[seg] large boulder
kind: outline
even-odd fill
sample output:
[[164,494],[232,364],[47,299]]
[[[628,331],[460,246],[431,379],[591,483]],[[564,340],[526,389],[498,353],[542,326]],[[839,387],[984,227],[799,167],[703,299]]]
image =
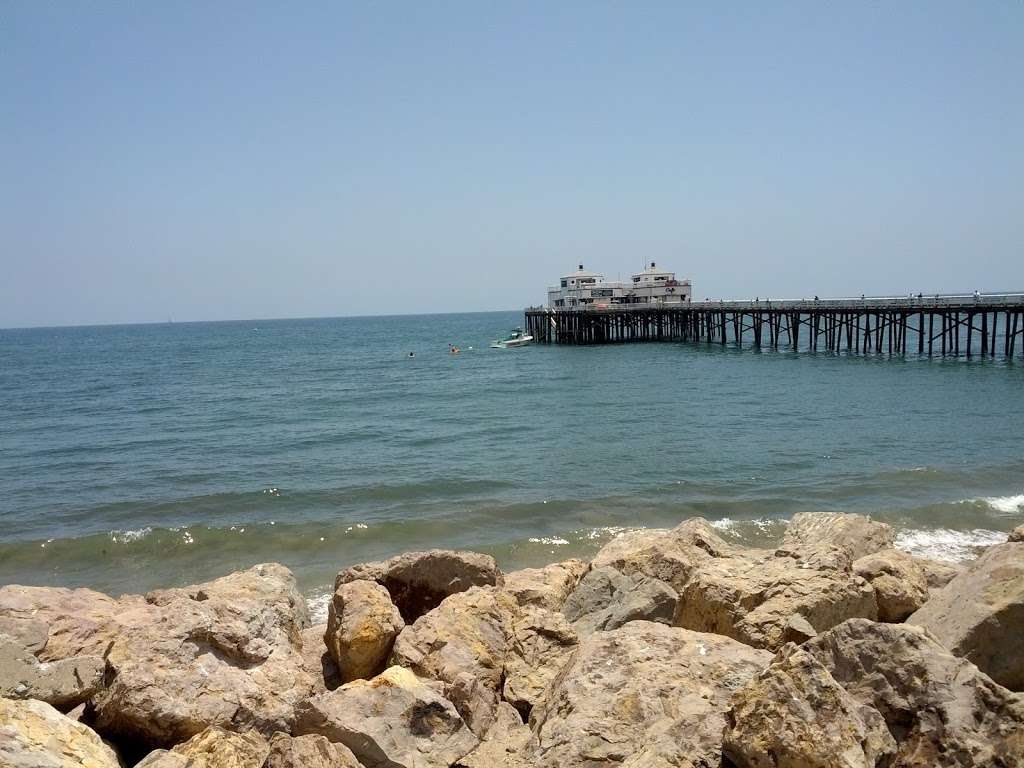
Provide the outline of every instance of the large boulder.
[[645,621],[633,621],[617,629],[588,635],[555,680],[544,705],[534,709],[530,719],[539,747],[535,764],[539,768],[592,768],[605,765],[642,766],[718,766],[720,761],[726,713],[731,695],[771,661],[772,656],[722,636],[696,632]]
[[474,587],[450,597],[402,631],[395,643],[390,662],[413,670],[417,675],[445,683],[445,694],[454,704],[474,733],[481,737],[490,728],[499,699],[506,659],[511,645],[512,620],[518,609],[510,595],[496,589]]
[[1024,525],[1020,525],[1011,531],[1008,537],[1008,542],[1024,542]]
[[[48,627],[45,622],[35,618],[0,614],[0,640],[5,638],[35,655],[44,649],[48,640]],[[9,587],[0,589],[0,600],[6,595],[11,596],[13,588]]]
[[802,648],[818,659],[841,686],[858,701],[878,711],[899,746],[895,766],[927,766],[931,768],[972,768],[976,766],[1012,768],[1024,765],[1024,697],[996,684],[973,664],[946,651],[925,629],[905,624],[888,624],[853,618],[805,643]]
[[789,644],[779,651],[769,667],[748,681],[732,698],[722,752],[739,768],[777,768],[781,766],[801,766],[819,768],[873,768],[887,765],[896,750],[896,744],[880,714],[872,707],[859,702],[835,681],[819,660],[802,648]]
[[553,611],[560,611],[567,598],[589,567],[587,563],[577,559],[547,565],[542,568],[527,568],[505,574],[503,589],[511,595],[521,607],[538,607]]
[[563,614],[534,606],[523,609],[512,621],[510,648],[505,661],[503,696],[520,714],[525,721],[533,708],[542,702],[554,679],[578,644],[578,635]]
[[923,571],[931,593],[946,586],[950,581],[965,570],[966,566],[960,563],[936,560],[928,558],[913,557],[915,562]]
[[121,764],[114,750],[102,741],[98,735],[88,727],[65,716],[44,702],[34,700],[16,701],[0,697],[0,765],[4,768],[120,768]]
[[878,620],[886,622],[902,622],[929,599],[928,571],[911,555],[894,549],[886,549],[865,556],[853,562],[853,571],[867,581],[874,588],[878,610]]
[[494,724],[482,742],[472,751],[455,763],[454,768],[534,768],[535,742],[532,732],[524,723],[515,709],[509,703],[503,702],[498,707]]
[[787,552],[798,553],[805,559],[821,558],[827,559],[831,548],[843,550],[852,561],[885,549],[894,548],[895,534],[891,526],[862,515],[824,512],[796,513],[788,523],[780,549]]
[[949,650],[968,659],[998,683],[1013,690],[1024,690],[1024,566],[1024,543],[1006,543],[991,547],[907,619],[908,623],[924,626]]
[[54,662],[86,654],[105,657],[107,687],[94,696],[95,728],[102,734],[149,748],[176,745],[212,725],[234,730],[257,729],[266,735],[291,728],[295,705],[311,694],[315,685],[303,662],[301,632],[308,624],[308,610],[289,570],[277,564],[265,564],[203,584],[115,600],[91,591],[9,587],[0,593],[0,615],[37,618],[48,623],[49,640],[40,654],[41,661]]
[[876,594],[870,585],[850,570],[849,564],[839,567],[816,560],[801,560],[789,555],[760,550],[741,550],[726,557],[710,558],[697,567],[681,592],[673,624],[686,628],[725,635],[755,647],[776,650],[787,642],[805,639],[807,634],[803,620],[818,633],[852,617],[877,618]]
[[580,633],[614,629],[632,620],[659,621],[666,624],[671,624],[679,596],[673,588],[661,580],[640,574],[628,575],[606,566],[593,569],[584,576],[565,602],[563,612]]
[[28,648],[0,634],[0,697],[24,699],[30,698],[45,701],[61,711],[67,711],[86,701],[103,687],[105,660],[99,656],[78,656],[41,664]]
[[392,667],[371,680],[355,680],[335,690],[314,697],[300,705],[293,733],[297,735],[321,734],[333,742],[345,745],[365,768],[447,768],[473,750],[479,742],[468,728],[453,704],[409,670],[398,667]]
[[340,743],[333,743],[323,736],[312,734],[295,737],[279,732],[270,739],[270,750],[263,768],[362,768],[349,749]]
[[127,596],[119,599],[88,589],[73,589],[9,585],[0,588],[0,619],[5,621],[5,634],[29,630],[30,625],[44,625],[47,638],[43,645],[35,654],[41,661],[48,662],[84,655],[103,656],[112,645],[139,626],[159,620],[158,611],[140,596]]
[[392,603],[388,590],[374,581],[358,580],[338,585],[329,605],[327,628],[323,638],[338,668],[342,682],[373,677],[383,670],[396,638],[405,625],[397,607]]
[[595,556],[591,564],[592,569],[610,567],[628,575],[639,574],[665,582],[678,591],[685,585],[695,568],[709,559],[729,556],[735,549],[724,541],[707,521],[701,518],[690,518],[671,530],[658,529],[634,531],[621,534],[603,547]]
[[406,553],[384,561],[359,564],[340,571],[335,582],[335,588],[352,581],[361,580],[375,581],[386,588],[406,623],[411,623],[440,604],[449,595],[464,591],[474,586],[501,586],[502,575],[493,558],[479,553],[443,550],[433,551]]
[[253,731],[242,734],[231,732],[218,727],[210,727],[168,750],[156,750],[145,757],[135,768],[263,768],[270,751],[269,743],[262,735]]

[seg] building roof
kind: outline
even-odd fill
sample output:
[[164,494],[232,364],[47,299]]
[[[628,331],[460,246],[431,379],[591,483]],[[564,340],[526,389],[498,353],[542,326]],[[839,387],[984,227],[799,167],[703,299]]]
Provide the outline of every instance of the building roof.
[[577,278],[585,277],[604,278],[602,274],[584,269],[582,264],[580,264],[577,270],[566,275],[563,275],[561,279]]

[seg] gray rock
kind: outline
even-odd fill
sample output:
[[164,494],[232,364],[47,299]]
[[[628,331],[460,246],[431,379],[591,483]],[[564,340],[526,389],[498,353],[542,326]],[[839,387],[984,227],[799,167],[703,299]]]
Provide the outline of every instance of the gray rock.
[[363,579],[377,582],[387,589],[393,602],[398,608],[405,622],[409,624],[437,606],[447,597],[475,586],[501,586],[503,582],[502,574],[493,558],[479,553],[447,550],[433,550],[425,552],[405,553],[385,561],[355,565],[340,572],[335,580],[335,588],[352,581]]
[[212,725],[238,730],[253,728],[267,734],[290,728],[296,704],[310,695],[315,687],[302,657],[301,633],[308,625],[308,611],[291,573],[281,565],[265,564],[200,585],[116,599],[88,590],[71,590],[12,586],[0,589],[0,616],[37,619],[47,624],[49,639],[39,658],[47,663],[86,655],[102,656],[106,661],[107,687],[93,696],[94,727],[105,736],[132,741],[152,748],[175,745]]
[[780,650],[769,667],[751,679],[732,696],[723,743],[723,753],[739,768],[874,768],[888,765],[896,750],[896,744],[880,714],[872,707],[861,703],[843,689],[816,658],[805,650],[791,644]]
[[[808,633],[792,622],[802,619],[819,633],[851,617],[877,618],[877,607],[874,589],[849,569],[848,559],[841,568],[820,559],[803,560],[763,550],[738,550],[725,557],[710,558],[697,567],[681,593],[673,623],[689,629],[722,634],[755,647],[776,650],[789,641],[799,640]],[[843,559],[846,553],[837,549]]]
[[917,560],[908,554],[894,549],[887,549],[862,557],[854,562],[853,571],[867,581],[874,588],[878,610],[878,620],[888,622],[901,622],[926,602],[929,596],[928,572]]
[[924,558],[914,557],[915,561],[924,572],[929,589],[931,593],[945,586],[954,578],[965,570],[966,566],[960,563],[947,562]]
[[600,567],[592,570],[585,575],[564,603],[563,612],[579,633],[588,633],[593,631],[615,629],[632,620],[647,620],[671,624],[679,595],[665,582],[641,575],[626,575],[611,567]]
[[365,768],[447,768],[473,750],[479,743],[452,704],[408,669],[392,667],[371,680],[357,680],[344,685],[336,690],[315,696],[300,706],[294,730],[294,735],[321,734],[333,742],[345,745]]
[[614,630],[594,633],[581,640],[580,646],[554,682],[546,701],[532,712],[531,725],[538,741],[537,768],[592,768],[605,765],[642,766],[716,766],[720,764],[725,717],[731,695],[771,661],[771,654],[745,646],[725,637],[681,629],[644,621],[634,621]]
[[537,607],[555,611],[561,610],[565,601],[589,567],[587,563],[575,559],[549,565],[542,568],[527,568],[504,575],[504,591],[513,596],[520,607]]
[[907,622],[925,627],[950,651],[969,660],[998,683],[1014,690],[1024,690],[1024,562],[1024,543],[1006,543],[991,547],[908,618]]
[[51,662],[41,662],[27,649],[12,641],[0,637],[0,696],[21,699],[39,699],[62,711],[66,711],[88,700],[103,687],[105,663],[100,656],[78,656]]
[[993,682],[973,664],[948,652],[923,628],[908,625],[879,623],[852,618],[801,646],[818,659],[841,686],[858,701],[879,711],[899,747],[893,765],[935,768],[1018,768],[1024,764],[1024,698]]
[[1008,542],[1024,542],[1024,525],[1020,525],[1011,531],[1008,537]]
[[333,690],[342,684],[341,675],[337,665],[328,650],[324,640],[328,625],[325,623],[304,629],[300,633],[303,668],[312,680],[313,684],[312,694],[322,693],[329,690]]
[[35,655],[39,653],[45,648],[48,638],[48,626],[43,620],[26,617],[0,615],[0,642],[6,636],[10,640]]
[[531,730],[523,723],[514,707],[502,701],[498,708],[494,724],[483,741],[471,752],[455,763],[454,768],[533,768],[536,749],[536,745]]
[[359,678],[367,679],[383,671],[396,638],[405,625],[397,607],[391,601],[389,592],[375,581],[357,580],[338,585],[329,605],[328,620],[324,640],[344,682]]
[[474,733],[482,737],[491,725],[500,696],[505,665],[511,644],[512,621],[519,608],[508,594],[495,589],[474,587],[449,597],[434,609],[403,630],[394,644],[391,663],[410,669],[420,676],[445,683],[445,696],[451,700]]
[[532,606],[525,609],[513,620],[511,642],[505,665],[503,696],[520,714],[523,720],[527,719],[533,708],[542,703],[552,682],[567,661],[578,643],[578,635],[562,613]]
[[639,574],[665,582],[678,591],[684,587],[696,567],[711,558],[726,557],[735,550],[724,541],[707,521],[701,518],[690,518],[671,530],[654,529],[630,532],[620,535],[604,546],[595,556],[591,564],[592,569],[611,567],[628,575]]
[[884,549],[890,549],[894,547],[895,533],[889,524],[874,521],[864,515],[820,512],[795,514],[787,526],[780,549],[787,552],[799,553],[805,560],[819,557],[828,558],[830,548],[837,548],[846,552],[851,561],[856,560]]

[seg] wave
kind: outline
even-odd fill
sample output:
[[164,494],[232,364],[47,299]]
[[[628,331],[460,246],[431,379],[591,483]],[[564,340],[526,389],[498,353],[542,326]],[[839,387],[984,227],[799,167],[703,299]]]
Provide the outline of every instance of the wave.
[[1024,494],[1017,494],[1019,495],[986,497],[970,500],[974,502],[979,502],[984,504],[996,511],[1009,514],[1013,514],[1019,512],[1024,512]]
[[951,562],[962,562],[976,558],[983,548],[1007,541],[1007,533],[987,529],[957,530],[944,528],[934,529],[909,529],[896,533],[895,547],[915,556]]

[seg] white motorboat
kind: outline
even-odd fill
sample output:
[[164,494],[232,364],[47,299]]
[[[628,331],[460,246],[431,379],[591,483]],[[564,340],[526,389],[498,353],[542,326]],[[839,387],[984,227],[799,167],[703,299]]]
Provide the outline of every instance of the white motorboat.
[[521,328],[515,328],[505,338],[492,341],[491,348],[502,349],[507,348],[520,347],[531,343],[535,338],[531,335],[525,334]]

